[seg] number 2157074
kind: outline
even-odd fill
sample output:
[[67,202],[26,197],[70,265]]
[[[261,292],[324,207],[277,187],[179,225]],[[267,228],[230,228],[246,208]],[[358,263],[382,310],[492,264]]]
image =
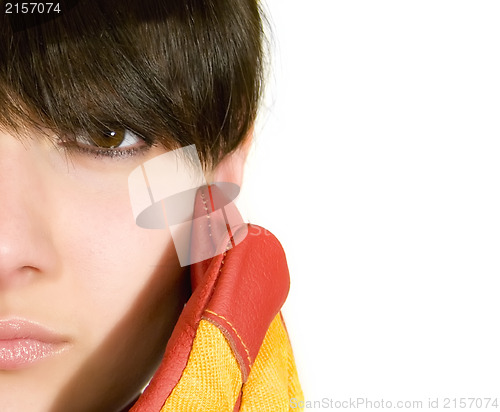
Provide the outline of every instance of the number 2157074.
[[17,3],[5,3],[5,14],[38,14],[59,13],[61,12],[60,3],[21,3],[15,2]]

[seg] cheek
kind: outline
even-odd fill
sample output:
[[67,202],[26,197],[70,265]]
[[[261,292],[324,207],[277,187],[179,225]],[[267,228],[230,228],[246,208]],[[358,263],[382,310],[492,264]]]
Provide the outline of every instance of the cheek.
[[[112,399],[111,393],[119,399],[145,386],[161,359],[166,343],[188,293],[186,282],[188,278],[186,271],[180,268],[169,230],[142,229],[134,223],[127,188],[122,185],[98,194],[82,190],[68,191],[63,204],[59,205],[58,223],[53,225],[54,239],[58,239],[57,247],[62,264],[61,285],[66,305],[71,311],[77,337],[75,341],[75,367],[79,372],[66,391],[68,398],[84,393],[102,392],[101,398]],[[124,377],[119,389],[107,386],[116,375]]]
[[[65,197],[65,204],[59,209],[67,212],[60,215],[59,232],[55,238],[61,240],[57,248],[62,253],[63,271],[70,283],[68,287],[79,306],[88,308],[88,315],[81,321],[91,320],[93,325],[87,325],[89,337],[107,330],[122,317],[139,300],[150,301],[152,306],[158,298],[154,296],[156,291],[168,289],[175,282],[180,270],[170,234],[168,230],[153,230],[140,228],[135,223],[131,209],[126,179],[121,179],[95,190],[75,190]],[[150,288],[153,281],[155,288]]]

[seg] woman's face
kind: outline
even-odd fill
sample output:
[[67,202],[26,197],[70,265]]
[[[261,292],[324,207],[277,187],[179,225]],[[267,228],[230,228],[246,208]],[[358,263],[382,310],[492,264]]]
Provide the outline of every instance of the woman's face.
[[145,150],[139,140],[129,139],[124,142],[126,152],[109,157],[76,150],[69,157],[65,149],[38,136],[27,140],[20,140],[5,132],[0,132],[0,408],[1,412],[20,411],[116,411],[135,398],[158,366],[167,340],[186,297],[186,273],[179,265],[169,231],[142,229],[136,225],[132,214],[128,189],[128,176],[133,169],[165,150],[155,147]]

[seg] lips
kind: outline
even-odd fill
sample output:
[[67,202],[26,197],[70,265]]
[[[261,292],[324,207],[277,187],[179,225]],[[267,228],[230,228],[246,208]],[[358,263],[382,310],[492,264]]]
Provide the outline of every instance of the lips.
[[28,367],[46,358],[58,355],[67,348],[69,343],[67,339],[60,335],[38,324],[28,321],[16,319],[0,321],[0,370],[14,370]]

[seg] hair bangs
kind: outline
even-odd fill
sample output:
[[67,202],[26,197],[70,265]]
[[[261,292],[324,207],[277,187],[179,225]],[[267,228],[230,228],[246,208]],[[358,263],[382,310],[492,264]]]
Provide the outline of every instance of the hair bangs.
[[0,109],[0,125],[17,133],[30,129],[48,129],[63,135],[93,134],[118,125],[129,129],[168,148],[195,144],[205,166],[213,166],[226,154],[235,149],[245,136],[255,119],[261,91],[262,75],[262,24],[257,4],[253,1],[203,1],[167,2],[154,0],[132,1],[109,1],[81,0],[76,6],[52,20],[15,32],[6,15],[0,16],[0,98],[3,103]]

